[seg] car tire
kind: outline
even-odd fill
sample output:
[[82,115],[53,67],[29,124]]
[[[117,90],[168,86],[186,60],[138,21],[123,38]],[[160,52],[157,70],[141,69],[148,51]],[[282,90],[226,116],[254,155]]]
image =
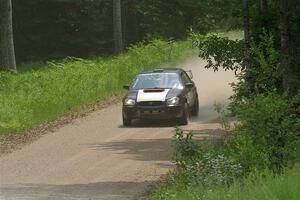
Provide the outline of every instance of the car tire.
[[124,127],[128,126],[127,127],[133,125],[132,124],[132,120],[127,118],[123,115],[123,126],[126,126]]
[[197,96],[196,98],[192,108],[191,113],[193,116],[198,116],[199,110],[199,100]]
[[183,109],[183,114],[181,118],[180,119],[180,125],[187,125],[188,123],[189,114],[188,105],[186,102]]

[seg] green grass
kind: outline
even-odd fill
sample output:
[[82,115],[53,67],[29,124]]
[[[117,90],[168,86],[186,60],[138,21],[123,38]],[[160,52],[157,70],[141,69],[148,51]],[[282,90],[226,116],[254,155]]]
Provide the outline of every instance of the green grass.
[[244,182],[235,184],[227,190],[220,190],[212,191],[207,194],[207,200],[268,200],[300,200],[300,166],[298,166],[293,169],[288,171],[283,175],[279,176],[275,176],[270,173],[263,175],[248,178]]
[[194,192],[193,188],[187,186],[187,177],[186,177],[182,175],[175,175],[171,173],[172,174],[169,174],[167,178],[167,182],[165,183],[158,184],[152,194],[152,200],[176,200],[195,199],[197,195],[194,195],[195,190]]
[[172,45],[160,40],[157,40],[147,45],[138,45],[131,48],[125,53],[119,56],[110,58],[96,58],[89,60],[70,58],[57,62],[37,63],[28,63],[22,65],[22,69],[16,74],[0,73],[0,134],[13,133],[18,133],[22,131],[36,126],[42,123],[54,120],[59,117],[75,111],[82,107],[104,99],[112,95],[118,95],[123,94],[122,85],[130,83],[134,76],[143,69],[154,68],[167,65],[173,65],[194,53],[190,40],[177,42]]
[[285,174],[275,176],[270,172],[258,175],[253,175],[242,181],[237,181],[229,188],[222,188],[208,189],[203,193],[203,188],[201,192],[205,195],[200,198],[200,191],[198,187],[192,188],[188,187],[184,184],[182,179],[180,178],[170,184],[166,186],[161,186],[156,189],[153,196],[152,200],[193,200],[197,199],[202,200],[300,200],[300,164],[294,168],[286,170]]

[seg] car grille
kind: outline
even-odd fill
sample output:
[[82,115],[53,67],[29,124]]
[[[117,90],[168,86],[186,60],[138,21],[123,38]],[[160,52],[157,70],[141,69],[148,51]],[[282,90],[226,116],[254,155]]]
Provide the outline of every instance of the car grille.
[[164,105],[164,102],[162,101],[147,101],[143,102],[139,102],[138,105],[143,106],[160,106]]

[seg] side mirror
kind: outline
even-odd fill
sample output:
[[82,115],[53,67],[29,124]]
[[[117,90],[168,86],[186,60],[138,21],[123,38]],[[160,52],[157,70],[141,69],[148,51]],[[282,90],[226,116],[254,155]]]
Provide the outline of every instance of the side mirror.
[[190,79],[193,79],[193,75],[191,70],[187,70],[186,72]]
[[188,83],[184,85],[186,86],[184,87],[189,88],[191,88],[195,85],[192,83]]
[[123,89],[129,90],[130,88],[130,86],[129,85],[125,85],[124,84]]

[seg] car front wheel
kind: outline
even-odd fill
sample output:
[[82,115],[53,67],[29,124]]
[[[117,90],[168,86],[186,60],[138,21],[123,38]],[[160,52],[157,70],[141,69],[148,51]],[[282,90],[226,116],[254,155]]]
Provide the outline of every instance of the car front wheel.
[[192,108],[191,113],[193,116],[197,116],[199,112],[199,101],[198,96],[195,100],[195,101]]
[[128,118],[126,118],[123,114],[123,126],[131,126],[132,122],[132,120]]
[[183,114],[181,118],[180,119],[180,125],[187,125],[188,123],[189,112],[188,109],[188,105],[186,102],[183,109]]

